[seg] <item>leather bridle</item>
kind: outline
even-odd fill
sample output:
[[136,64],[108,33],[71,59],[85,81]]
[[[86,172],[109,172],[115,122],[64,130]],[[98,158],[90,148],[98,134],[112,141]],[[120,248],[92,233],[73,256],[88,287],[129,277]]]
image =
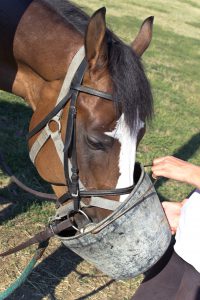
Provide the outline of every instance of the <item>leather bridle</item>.
[[68,93],[42,121],[33,129],[29,133],[27,137],[30,139],[47,125],[63,108],[69,102],[69,107],[66,132],[64,144],[64,169],[66,184],[68,188],[68,192],[66,193],[57,200],[57,208],[68,201],[73,200],[75,212],[79,211],[80,207],[80,202],[81,198],[86,198],[94,196],[97,197],[112,195],[118,195],[129,194],[133,189],[133,185],[125,188],[104,190],[85,190],[80,189],[79,180],[79,170],[77,162],[76,137],[76,104],[79,92],[86,93],[91,95],[96,96],[109,101],[114,100],[111,94],[94,89],[90,87],[84,86],[82,84],[83,77],[87,66],[87,62],[85,57],[80,64],[71,83],[71,85]]
[[[125,188],[104,190],[86,190],[83,186],[79,179],[79,171],[77,161],[76,138],[76,102],[80,91],[109,101],[113,100],[111,94],[88,87],[82,85],[83,78],[87,65],[86,59],[84,57],[75,72],[69,88],[67,94],[58,102],[53,110],[34,128],[30,131],[27,137],[29,139],[39,133],[39,137],[41,136],[41,132],[44,131],[44,134],[40,140],[41,144],[39,148],[35,147],[37,153],[30,156],[33,162],[32,156],[36,157],[42,146],[48,139],[51,135],[48,136],[46,129],[50,121],[55,119],[55,117],[60,117],[63,109],[66,104],[69,103],[69,107],[65,140],[62,146],[64,157],[62,157],[66,182],[66,186],[68,187],[68,192],[66,193],[57,200],[57,211],[55,216],[51,218],[48,226],[42,231],[36,234],[31,238],[15,247],[4,252],[5,253],[0,253],[0,257],[3,257],[19,251],[35,243],[39,243],[40,247],[47,247],[50,238],[69,228],[73,228],[81,234],[82,234],[82,229],[75,227],[73,215],[72,213],[79,213],[85,216],[91,225],[91,220],[81,208],[94,206],[114,211],[120,206],[124,207],[121,202],[108,199],[104,196],[129,194],[133,191],[134,185]],[[142,201],[153,185],[153,183],[133,204],[124,211],[123,209],[111,218],[106,218],[98,224],[92,223],[94,227],[93,231],[94,235],[100,231],[120,217],[127,211],[128,211],[137,205]],[[82,200],[82,198],[90,198],[90,203],[86,205]],[[82,185],[80,189],[80,184]]]

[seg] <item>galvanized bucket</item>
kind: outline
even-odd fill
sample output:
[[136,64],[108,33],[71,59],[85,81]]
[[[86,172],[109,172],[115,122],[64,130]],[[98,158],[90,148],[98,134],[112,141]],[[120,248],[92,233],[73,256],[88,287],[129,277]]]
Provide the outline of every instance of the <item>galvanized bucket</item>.
[[171,239],[171,234],[168,222],[155,189],[149,177],[145,172],[142,166],[136,163],[134,179],[137,183],[134,189],[124,202],[108,217],[98,224],[89,225],[84,233],[71,237],[67,237],[59,236],[64,245],[89,262],[93,264],[104,273],[115,279],[120,279],[131,278],[143,273],[153,266],[163,255],[169,246]]

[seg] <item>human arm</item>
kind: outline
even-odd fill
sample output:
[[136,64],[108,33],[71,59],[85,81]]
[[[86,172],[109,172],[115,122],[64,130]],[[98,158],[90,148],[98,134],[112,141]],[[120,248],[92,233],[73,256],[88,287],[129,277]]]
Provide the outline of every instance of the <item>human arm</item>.
[[[167,156],[154,159],[152,169],[152,176],[156,178],[156,177],[161,176],[190,184],[200,189],[200,167],[196,166],[192,164],[177,158],[170,156]],[[171,228],[172,234],[175,234],[178,225],[182,207],[188,199],[183,200],[185,201],[179,202],[163,202],[162,204],[167,217]]]
[[198,188],[200,189],[200,167],[172,156],[164,156],[166,157],[162,157],[154,159],[152,169],[152,176],[155,177],[161,176],[172,179],[187,183],[193,185]]

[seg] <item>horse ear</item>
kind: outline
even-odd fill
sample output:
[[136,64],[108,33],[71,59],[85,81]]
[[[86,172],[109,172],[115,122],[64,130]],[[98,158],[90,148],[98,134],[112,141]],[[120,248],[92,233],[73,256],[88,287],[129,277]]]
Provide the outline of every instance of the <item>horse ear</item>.
[[106,32],[106,24],[105,20],[106,8],[102,7],[93,14],[89,22],[86,33],[85,39],[85,43],[86,57],[89,65],[89,69],[92,70],[96,67],[100,67],[104,66],[107,62],[107,45],[105,36]]
[[139,56],[141,56],[148,47],[151,41],[152,37],[153,27],[153,22],[154,18],[155,17],[151,16],[144,20],[144,21],[142,25],[138,34],[132,44],[133,45],[131,45],[135,53]]

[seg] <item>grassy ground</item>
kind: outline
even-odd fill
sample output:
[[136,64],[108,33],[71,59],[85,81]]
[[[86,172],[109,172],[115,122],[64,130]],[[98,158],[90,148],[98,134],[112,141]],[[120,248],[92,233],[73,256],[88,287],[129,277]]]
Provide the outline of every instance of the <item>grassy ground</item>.
[[[96,9],[105,5],[107,9],[107,21],[109,25],[121,38],[130,43],[133,39],[143,19],[151,15],[155,15],[154,37],[150,48],[143,58],[147,73],[153,89],[155,108],[155,117],[153,121],[148,127],[147,133],[138,150],[137,159],[144,163],[148,163],[155,157],[167,154],[171,154],[198,164],[200,163],[200,154],[199,147],[200,143],[199,124],[200,108],[199,101],[200,87],[199,83],[200,73],[199,59],[200,55],[199,45],[200,29],[200,5],[198,0],[161,0],[135,0],[115,1],[107,0],[73,1],[80,5],[90,14]],[[119,282],[115,282],[102,274],[93,267],[65,248],[61,247],[57,241],[52,241],[43,261],[39,264],[26,282],[10,299],[41,299],[76,300],[80,299],[105,300],[129,299],[139,284],[140,278]],[[0,170],[0,234],[1,238],[0,251],[30,236],[43,227],[54,210],[53,204],[35,199],[19,190],[9,182],[9,178]],[[49,186],[42,182],[29,161],[26,147],[25,134],[31,114],[30,109],[24,104],[22,100],[11,95],[0,92],[0,148],[6,160],[16,175],[27,183],[42,191],[49,191]],[[0,291],[4,290],[19,274],[28,261],[34,250],[33,247],[2,261],[0,272]],[[191,187],[171,181],[163,180],[158,183],[157,188],[161,199],[181,200],[190,192]]]

